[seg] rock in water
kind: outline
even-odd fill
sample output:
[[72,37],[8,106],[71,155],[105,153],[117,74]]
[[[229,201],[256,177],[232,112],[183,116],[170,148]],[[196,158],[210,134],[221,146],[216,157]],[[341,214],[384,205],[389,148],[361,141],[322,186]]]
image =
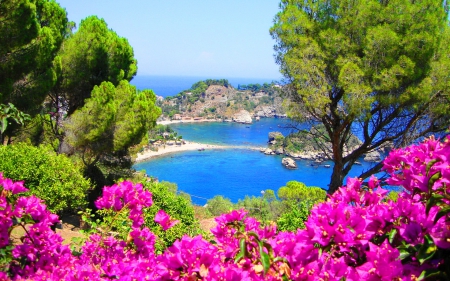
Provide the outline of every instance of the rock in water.
[[294,159],[287,157],[286,157],[282,159],[282,166],[283,164],[286,168],[291,169],[297,169],[297,165]]

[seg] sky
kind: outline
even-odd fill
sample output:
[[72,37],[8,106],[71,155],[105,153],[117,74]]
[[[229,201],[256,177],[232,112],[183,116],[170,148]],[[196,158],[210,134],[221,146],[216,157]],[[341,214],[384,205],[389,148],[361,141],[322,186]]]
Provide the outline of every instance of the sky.
[[167,76],[196,76],[224,78],[236,77],[247,78],[266,78],[276,80],[280,80],[279,66],[275,63],[273,47],[275,42],[271,37],[269,31],[275,16],[279,11],[279,0],[155,0],[55,0],[67,11],[69,20],[79,25],[81,20],[91,15],[96,15],[105,20],[109,28],[115,31],[119,36],[127,38],[134,51],[135,57],[138,62],[138,76],[156,75]]

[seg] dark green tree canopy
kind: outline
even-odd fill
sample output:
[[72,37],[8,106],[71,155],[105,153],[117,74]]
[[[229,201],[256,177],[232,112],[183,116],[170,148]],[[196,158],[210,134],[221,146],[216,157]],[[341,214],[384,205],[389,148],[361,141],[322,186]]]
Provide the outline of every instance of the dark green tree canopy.
[[[329,156],[335,163],[329,191],[334,192],[342,183],[344,177],[358,157],[391,142],[396,146],[401,146],[429,133],[444,130],[448,125],[448,102],[450,65],[449,56],[449,30],[445,2],[432,0],[415,1],[405,0],[384,1],[368,0],[359,1],[337,0],[302,1],[294,0],[283,0],[280,5],[282,11],[277,14],[271,34],[277,42],[275,48],[277,61],[283,74],[289,81],[290,116],[302,120],[307,116],[310,121],[324,123],[327,132],[321,136],[324,143],[330,143]],[[344,154],[343,148],[352,131],[363,137],[361,146],[350,153]],[[379,169],[379,164],[365,176]]]
[[151,128],[156,124],[156,120],[162,111],[156,105],[156,96],[151,90],[137,91],[135,87],[129,84],[127,80],[122,80],[116,88],[111,82],[104,82],[99,85],[94,87],[90,98],[86,99],[85,105],[81,108],[73,113],[71,117],[65,122],[66,137],[69,144],[82,154],[85,165],[94,165],[101,157],[111,153],[122,151],[127,151],[130,146],[138,144]]
[[67,32],[68,21],[65,10],[52,0],[6,0],[0,2],[0,103],[12,103],[20,110],[30,113],[35,112],[40,106],[49,90],[54,84],[56,80],[56,74],[52,68],[53,61]]
[[78,30],[64,42],[59,53],[59,57],[60,71],[58,88],[54,89],[56,93],[64,97],[68,105],[68,111],[69,115],[77,109],[82,107],[86,98],[90,97],[92,91],[95,85],[99,85],[104,81],[108,81],[117,86],[121,80],[126,80],[130,81],[137,72],[137,62],[134,57],[133,49],[125,38],[119,36],[113,31],[108,28],[105,21],[94,16],[91,16],[82,20]]

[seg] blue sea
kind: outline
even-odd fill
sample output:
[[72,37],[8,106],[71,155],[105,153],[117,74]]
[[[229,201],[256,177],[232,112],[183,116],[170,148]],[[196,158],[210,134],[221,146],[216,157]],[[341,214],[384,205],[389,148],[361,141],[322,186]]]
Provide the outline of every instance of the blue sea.
[[254,84],[258,84],[271,83],[277,79],[261,78],[250,78],[216,77],[203,77],[187,76],[183,77],[177,76],[147,76],[139,75],[135,77],[130,83],[137,87],[139,90],[150,89],[154,91],[156,95],[164,97],[176,95],[182,91],[190,89],[192,85],[197,82],[202,81],[208,79],[227,79],[231,85],[236,88],[240,85]]
[[[248,149],[248,147],[267,147],[268,133],[272,131],[278,131],[286,135],[292,130],[292,125],[288,119],[278,119],[266,118],[249,125],[230,123],[196,123],[174,124],[170,126],[186,140],[211,144],[230,145],[234,148],[226,149],[207,149],[203,151],[191,151],[172,154],[145,162],[139,163],[133,167],[137,170],[145,170],[147,174],[155,177],[162,181],[176,182],[179,190],[189,193],[195,204],[204,205],[207,200],[217,195],[221,195],[235,202],[247,196],[260,196],[262,191],[268,189],[277,190],[291,180],[303,182],[308,186],[317,186],[327,189],[332,170],[323,166],[312,166],[310,161],[297,160],[298,170],[288,170],[281,165],[282,156],[267,156],[258,151]],[[361,161],[362,165],[355,165],[349,175],[353,177],[357,176],[364,170],[370,168],[373,164]]]

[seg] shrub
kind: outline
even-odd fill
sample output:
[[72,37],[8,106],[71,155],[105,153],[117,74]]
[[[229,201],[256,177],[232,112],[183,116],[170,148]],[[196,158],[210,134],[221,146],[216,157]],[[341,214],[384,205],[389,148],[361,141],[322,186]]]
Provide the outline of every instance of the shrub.
[[230,212],[233,208],[233,203],[230,201],[231,200],[220,195],[216,195],[211,199],[208,200],[206,209],[210,212],[212,216],[218,216],[222,214]]
[[277,222],[277,227],[279,231],[290,231],[294,232],[300,229],[305,229],[305,223],[311,211],[312,205],[308,204],[304,202],[298,203],[293,201],[284,202],[287,206],[284,213],[278,218]]
[[19,143],[14,145],[0,146],[0,172],[3,172],[4,176],[14,180],[24,180],[27,184],[29,190],[28,194],[32,194],[44,200],[49,210],[56,213],[61,213],[67,211],[74,211],[85,208],[87,204],[87,194],[91,186],[89,181],[83,177],[82,166],[74,163],[65,155],[57,155],[50,146],[44,146],[36,147],[22,143]]
[[296,181],[289,181],[285,186],[281,187],[278,191],[278,197],[283,200],[292,200],[298,202],[305,202],[311,205],[313,205],[319,202],[323,202],[326,197],[326,191],[319,187],[307,187],[304,183]]

